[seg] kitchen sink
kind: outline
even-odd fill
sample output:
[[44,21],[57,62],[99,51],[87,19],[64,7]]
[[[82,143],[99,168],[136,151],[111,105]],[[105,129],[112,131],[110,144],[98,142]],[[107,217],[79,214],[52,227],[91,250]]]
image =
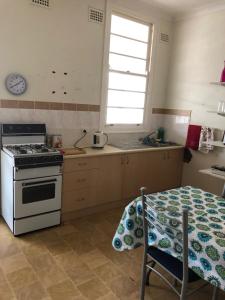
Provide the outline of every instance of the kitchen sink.
[[129,150],[142,149],[153,148],[166,147],[178,145],[176,144],[171,142],[167,142],[163,143],[159,142],[152,143],[148,145],[144,144],[140,142],[136,142],[132,143],[116,143],[111,145],[122,150]]

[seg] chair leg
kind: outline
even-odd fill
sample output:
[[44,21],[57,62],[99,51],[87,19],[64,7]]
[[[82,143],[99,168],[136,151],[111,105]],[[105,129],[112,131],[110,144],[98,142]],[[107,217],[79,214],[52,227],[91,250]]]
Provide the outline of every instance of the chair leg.
[[142,272],[141,287],[140,299],[143,300],[144,300],[145,296],[145,288],[146,284],[147,272],[147,254],[146,250],[144,250],[143,263],[142,268]]
[[[150,269],[147,270],[146,281],[146,285],[149,286],[150,284],[150,279],[149,281],[152,270]],[[156,262],[154,261],[151,262],[151,267],[154,268],[156,264]]]
[[218,292],[218,288],[215,286],[214,285],[213,292],[212,300],[217,300]]

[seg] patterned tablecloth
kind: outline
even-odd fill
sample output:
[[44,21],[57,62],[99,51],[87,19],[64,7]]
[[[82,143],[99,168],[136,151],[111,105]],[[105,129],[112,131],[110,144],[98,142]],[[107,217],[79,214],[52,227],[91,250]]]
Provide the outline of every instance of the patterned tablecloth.
[[[225,200],[215,195],[193,187],[187,186],[180,188],[174,189],[163,192],[148,195],[151,202],[155,205],[154,209],[157,210],[157,214],[162,218],[166,216],[174,219],[181,219],[181,213],[183,208],[189,209],[189,266],[201,277],[225,291]],[[143,242],[143,229],[142,206],[141,198],[139,197],[130,203],[125,209],[112,243],[114,248],[118,251],[129,250],[139,247]],[[182,259],[182,246],[169,235],[161,233],[155,228],[151,228],[149,232],[149,244],[157,247],[169,253],[175,257]]]

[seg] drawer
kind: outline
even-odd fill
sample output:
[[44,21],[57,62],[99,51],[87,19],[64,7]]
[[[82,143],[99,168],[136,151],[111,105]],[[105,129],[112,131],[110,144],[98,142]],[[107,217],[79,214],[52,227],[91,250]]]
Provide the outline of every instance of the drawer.
[[64,164],[63,171],[65,173],[77,171],[83,170],[94,169],[99,167],[99,159],[95,157],[90,157],[92,158],[80,158],[68,159],[64,160]]
[[92,188],[90,189],[83,189],[71,191],[66,191],[63,193],[62,206],[62,213],[66,213],[74,211],[79,210],[98,205],[98,200],[98,189]]
[[65,173],[63,177],[63,191],[70,191],[83,188],[86,187],[86,188],[91,187],[96,187],[98,183],[99,171],[98,169],[92,169],[94,170],[81,171],[75,172]]

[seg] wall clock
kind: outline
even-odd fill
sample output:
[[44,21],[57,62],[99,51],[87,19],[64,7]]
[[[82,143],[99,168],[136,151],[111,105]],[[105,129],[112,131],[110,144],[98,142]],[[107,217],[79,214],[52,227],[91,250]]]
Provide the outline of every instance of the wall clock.
[[25,78],[21,75],[16,73],[11,73],[13,74],[9,74],[6,78],[5,83],[6,88],[11,94],[16,95],[21,95],[25,93],[27,89],[27,82]]

